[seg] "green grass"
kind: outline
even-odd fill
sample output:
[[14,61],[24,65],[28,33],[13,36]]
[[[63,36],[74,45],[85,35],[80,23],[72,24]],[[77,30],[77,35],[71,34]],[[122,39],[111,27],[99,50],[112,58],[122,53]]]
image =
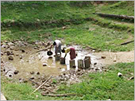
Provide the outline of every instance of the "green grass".
[[[35,92],[34,94],[31,94],[34,90],[30,84],[26,83],[17,83],[14,81],[7,79],[6,78],[2,76],[1,80],[1,84],[2,88],[1,90],[7,99],[8,100],[55,100],[79,100],[105,100],[109,99],[114,100],[133,100],[134,98],[134,80],[126,80],[132,76],[130,73],[134,73],[134,63],[117,63],[119,64],[112,65],[108,67],[108,71],[106,72],[89,73],[88,75],[85,75],[81,78],[83,82],[71,85],[70,86],[70,87],[63,84],[61,84],[58,91],[57,90],[58,95],[60,93],[72,93],[80,95],[84,95],[82,96],[63,97],[53,97],[41,96],[40,91]],[[123,78],[118,77],[116,73],[120,72],[123,74]],[[39,95],[38,96],[38,97],[35,96]]]
[[[109,1],[105,2],[101,5],[93,5],[94,2],[89,1],[85,2],[81,1],[82,2],[70,1],[58,1],[54,2],[48,1],[34,1],[28,2],[24,2],[2,2],[1,7],[1,22],[7,24],[7,25],[14,22],[19,24],[22,26],[12,26],[8,27],[2,26],[1,35],[1,41],[8,41],[19,40],[23,39],[24,41],[33,42],[37,40],[45,41],[49,40],[60,39],[64,39],[62,43],[71,44],[77,44],[83,47],[90,47],[103,50],[101,51],[107,51],[111,49],[111,51],[127,51],[134,50],[134,43],[129,44],[121,46],[120,44],[129,40],[133,40],[134,36],[134,24],[124,20],[108,18],[104,18],[93,14],[93,13],[98,12],[112,14],[126,15],[130,16],[134,16],[134,1],[121,1],[110,3]],[[54,97],[56,98],[50,97],[45,97],[40,95],[40,90],[31,95],[29,95],[34,89],[31,85],[27,83],[23,83],[19,84],[14,81],[9,80],[2,76],[1,81],[2,87],[2,91],[8,100],[58,100],[102,100],[110,99],[113,100],[133,100],[134,96],[134,84],[133,80],[128,81],[127,79],[117,77],[117,72],[122,72],[125,77],[128,78],[132,75],[129,74],[134,72],[134,63],[121,63],[108,67],[109,71],[101,73],[93,73],[84,76],[82,83],[72,85],[69,87],[62,85],[57,93],[72,93],[83,94],[82,98],[78,96],[70,97]],[[43,24],[41,23],[45,21],[56,21],[58,22],[45,25],[35,26],[36,23]],[[83,20],[89,17],[97,21],[89,20],[91,21]],[[65,25],[68,27],[64,31],[61,27]],[[70,22],[66,22],[65,20],[74,20]],[[57,81],[53,80],[53,83],[57,83]],[[35,96],[38,95],[38,97]]]
[[130,2],[124,1],[120,1],[111,5],[107,5],[102,7],[100,10],[96,10],[102,12],[103,13],[114,14],[119,15],[123,15],[134,16],[134,10],[133,5],[134,7],[134,1],[128,1]]
[[[110,12],[111,14],[114,9],[116,14],[119,12],[119,14],[123,15],[129,15],[123,11],[129,11],[127,12],[133,15],[134,14],[133,9],[133,1],[127,1],[112,3],[105,4],[102,6],[95,6],[91,4],[94,2],[75,2],[61,1],[54,2],[44,1],[40,2],[36,1],[31,1],[33,2],[21,2],[7,3],[3,2],[2,5],[2,9],[1,13],[2,15],[1,19],[2,23],[8,24],[11,22],[15,22],[20,24],[20,26],[18,26],[18,30],[21,30],[23,32],[19,32],[20,34],[17,34],[17,36],[21,34],[23,36],[23,37],[29,35],[24,33],[22,30],[28,30],[29,32],[29,28],[36,29],[38,28],[43,29],[41,28],[45,29],[57,27],[61,27],[64,25],[69,25],[76,24],[74,25],[86,23],[83,19],[89,17],[93,18],[98,21],[90,21],[93,23],[99,25],[103,27],[107,27],[115,30],[129,31],[133,34],[134,32],[134,25],[133,23],[123,22],[123,20],[117,20],[99,17],[99,16],[92,14],[93,13],[99,11],[103,12],[103,14],[106,10]],[[13,39],[7,36],[10,36],[11,36],[8,28],[5,30],[7,30],[7,34],[3,34],[5,27],[2,26],[2,40],[7,40],[7,39],[11,40]],[[35,26],[35,23],[41,23],[45,21],[52,21],[54,20],[58,22],[45,25],[39,24],[39,27]],[[77,20],[73,22],[63,22],[66,20],[74,20],[76,19],[81,19],[83,20]],[[31,40],[39,39],[37,34],[35,33],[34,35],[32,34],[35,37]],[[11,29],[13,28],[15,33],[16,28],[12,27]],[[123,8],[122,4],[124,4],[125,8]],[[28,26],[27,23],[30,23]],[[23,25],[26,25],[24,28]],[[117,6],[119,7],[114,7]]]
[[[61,27],[47,28],[49,29],[44,28],[34,29],[21,29],[13,28],[3,29],[1,33],[2,34],[1,37],[2,41],[4,40],[8,40],[10,41],[18,39],[22,39],[29,41],[27,42],[32,42],[38,40],[44,41],[48,40],[48,38],[52,40],[59,38],[60,39],[64,39],[63,43],[70,44],[76,44],[84,46],[82,47],[86,47],[88,46],[94,48],[99,49],[103,51],[106,51],[111,49],[113,51],[129,51],[134,49],[134,43],[132,43],[125,45],[121,46],[120,44],[127,41],[127,39],[133,40],[133,34],[129,32],[125,31],[119,31],[108,28],[105,28],[94,24],[90,22],[87,22],[87,23],[76,25],[68,25],[66,29],[63,30]],[[52,35],[49,38],[48,34]],[[91,29],[93,30],[88,30]]]
[[[4,22],[9,22],[14,20],[16,23],[16,21],[31,22],[37,22],[37,18],[38,19],[42,22],[43,21],[65,19],[72,19],[81,18],[86,16],[85,13],[88,12],[86,13],[93,11],[93,7],[92,5],[88,7],[87,8],[87,12],[85,8],[81,8],[72,6],[70,6],[70,2],[62,1],[50,2],[52,1],[39,1],[41,2],[35,1],[37,2],[32,1],[30,2],[25,2],[9,3],[3,3],[2,6],[2,17],[1,21]],[[10,11],[10,12],[7,11],[11,10]]]
[[[80,94],[84,96],[80,97],[79,96],[63,98],[62,100],[70,100],[68,99],[77,100],[105,100],[109,99],[114,100],[133,100],[134,98],[134,80],[129,80],[131,81],[126,80],[132,75],[129,73],[133,73],[134,71],[134,63],[117,63],[119,64],[109,66],[108,69],[109,69],[108,72],[104,72],[100,73],[99,72],[95,73],[91,73],[84,78],[84,77],[82,78],[83,82],[78,84],[74,84],[69,87],[65,86],[66,85],[61,85],[61,86],[58,92],[61,93],[75,93],[79,95]],[[117,74],[119,72],[121,72],[122,73],[124,77],[122,78],[118,77]]]
[[[122,1],[111,4],[109,2],[107,5],[99,6],[100,5],[96,6],[92,5],[93,2],[89,1],[85,2],[81,2],[65,1],[57,1],[53,2],[49,1],[32,1],[28,2],[25,1],[21,2],[9,2],[11,3],[2,2],[1,8],[1,21],[4,22],[16,21],[31,22],[36,22],[38,18],[41,21],[51,20],[66,19],[76,19],[86,17],[90,17],[93,12],[101,12],[105,13],[114,14],[127,15],[134,16],[134,2],[132,1]],[[80,8],[80,4],[82,5]]]
[[31,84],[27,83],[16,83],[18,82],[5,78],[7,77],[1,76],[1,84],[2,88],[1,90],[4,95],[5,96],[7,100],[43,100],[47,99],[49,100],[53,100],[53,98],[45,97],[40,94],[40,91],[34,92],[36,93],[30,94],[36,89],[34,88],[33,88]]

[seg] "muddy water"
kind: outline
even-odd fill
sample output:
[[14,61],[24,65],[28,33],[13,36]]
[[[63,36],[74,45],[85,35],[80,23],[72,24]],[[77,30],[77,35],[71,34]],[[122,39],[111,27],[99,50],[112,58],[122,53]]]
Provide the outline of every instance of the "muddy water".
[[[44,77],[46,75],[52,75],[56,76],[63,72],[72,69],[69,66],[69,62],[70,58],[69,53],[66,58],[66,63],[65,65],[61,65],[60,62],[55,60],[54,53],[54,49],[52,49],[53,53],[53,54],[50,58],[47,54],[47,51],[42,51],[37,53],[38,50],[34,49],[32,46],[28,46],[26,47],[16,47],[15,50],[13,50],[14,55],[13,56],[14,60],[8,60],[8,58],[6,54],[2,56],[2,60],[10,62],[7,64],[11,65],[16,68],[19,72],[18,74],[13,76],[13,78],[17,79],[21,78],[28,79],[34,77],[36,79],[41,78],[39,77]],[[77,49],[76,54],[77,52],[77,56],[75,60],[76,68],[73,69],[77,70],[78,69],[77,62],[78,59],[84,59],[85,56],[91,56],[91,60],[92,64],[98,61],[94,55],[93,55],[89,52],[82,50],[81,47],[77,46],[72,46],[75,47]],[[26,51],[24,52],[23,52],[19,49],[22,49]],[[62,57],[66,54],[62,53]],[[43,66],[43,63],[47,65],[45,66]],[[5,49],[2,49],[2,51],[5,51]],[[93,66],[94,65],[91,65],[91,69]],[[43,48],[42,46],[41,48]]]

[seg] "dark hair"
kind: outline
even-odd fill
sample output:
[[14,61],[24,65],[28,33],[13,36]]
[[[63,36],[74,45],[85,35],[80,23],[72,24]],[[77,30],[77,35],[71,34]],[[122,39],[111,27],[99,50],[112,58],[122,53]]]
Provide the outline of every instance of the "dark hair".
[[62,53],[65,53],[65,46],[62,50]]
[[56,42],[54,42],[53,45],[56,45]]

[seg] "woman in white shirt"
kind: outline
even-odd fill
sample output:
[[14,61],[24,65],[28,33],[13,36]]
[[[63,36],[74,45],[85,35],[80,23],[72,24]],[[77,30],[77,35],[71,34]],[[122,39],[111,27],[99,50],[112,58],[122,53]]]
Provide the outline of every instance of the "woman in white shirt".
[[[56,47],[55,48],[55,55],[58,55],[59,52],[61,57],[61,41],[60,40],[56,40],[54,41],[52,46]],[[51,46],[51,48],[52,48],[52,47]]]

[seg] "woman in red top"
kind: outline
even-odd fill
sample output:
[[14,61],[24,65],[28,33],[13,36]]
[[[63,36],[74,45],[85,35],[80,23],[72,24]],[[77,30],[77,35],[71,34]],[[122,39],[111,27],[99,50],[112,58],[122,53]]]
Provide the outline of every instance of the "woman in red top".
[[76,55],[75,48],[72,47],[68,48],[63,48],[62,52],[65,53],[64,59],[67,55],[68,52],[70,55],[70,59],[72,60],[76,58]]

